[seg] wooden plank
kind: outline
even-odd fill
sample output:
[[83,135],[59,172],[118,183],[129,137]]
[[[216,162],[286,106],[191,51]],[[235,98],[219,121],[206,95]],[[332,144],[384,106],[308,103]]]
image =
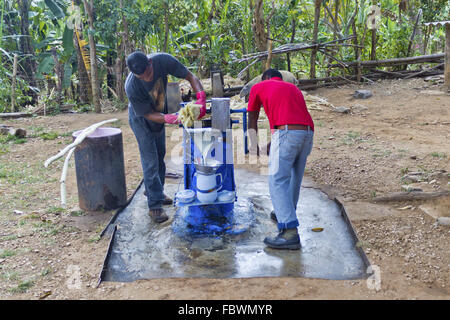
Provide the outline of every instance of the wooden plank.
[[440,197],[445,197],[450,195],[450,191],[444,190],[445,191],[433,192],[418,192],[414,191],[410,192],[402,192],[394,193],[384,196],[374,198],[371,202],[395,202],[402,201],[423,200],[427,200],[434,199]]
[[12,113],[0,113],[0,118],[3,119],[19,118],[24,117],[30,117],[33,115],[29,113],[19,112],[14,112]]

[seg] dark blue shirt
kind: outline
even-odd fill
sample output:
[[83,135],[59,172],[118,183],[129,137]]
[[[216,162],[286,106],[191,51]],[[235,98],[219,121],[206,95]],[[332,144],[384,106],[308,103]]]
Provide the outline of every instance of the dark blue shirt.
[[148,58],[152,60],[153,70],[153,79],[150,83],[139,79],[132,73],[129,74],[125,82],[125,89],[129,102],[129,107],[132,107],[136,115],[143,116],[149,113],[154,112],[167,113],[167,100],[166,95],[168,76],[169,75],[185,79],[188,74],[187,68],[171,55],[166,53],[156,53],[148,55]]

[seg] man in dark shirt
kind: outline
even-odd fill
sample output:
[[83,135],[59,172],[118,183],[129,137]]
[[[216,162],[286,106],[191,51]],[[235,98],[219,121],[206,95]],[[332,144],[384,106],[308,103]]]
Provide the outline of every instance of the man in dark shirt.
[[167,114],[167,87],[168,75],[188,80],[197,98],[197,104],[203,105],[199,119],[206,114],[206,95],[199,79],[174,57],[166,53],[157,53],[146,56],[143,52],[137,51],[127,56],[127,65],[130,71],[125,83],[125,89],[129,102],[129,122],[138,142],[144,177],[144,181],[150,216],[154,222],[161,223],[169,219],[162,208],[162,204],[172,204],[172,200],[163,194],[166,169],[164,159],[166,150],[165,143],[165,123],[178,124],[177,114]]
[[[306,106],[302,93],[294,84],[283,81],[281,73],[275,69],[267,69],[262,76],[263,81],[256,84],[251,88],[247,111],[249,115],[249,129],[258,130],[257,122],[261,105],[262,105],[268,118],[272,134],[269,158],[269,189],[274,210],[271,214],[271,218],[277,222],[279,232],[278,236],[265,238],[264,243],[271,248],[280,249],[300,249],[301,245],[297,228],[299,224],[296,213],[297,206],[301,184],[307,159],[312,149],[314,130],[314,124]],[[255,138],[251,145],[257,145]],[[258,136],[250,135],[251,139]]]

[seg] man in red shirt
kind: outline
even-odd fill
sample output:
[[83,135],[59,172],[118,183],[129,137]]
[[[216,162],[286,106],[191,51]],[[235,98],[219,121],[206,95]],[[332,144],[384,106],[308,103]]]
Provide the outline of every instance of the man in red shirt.
[[[276,220],[279,232],[277,236],[264,238],[264,243],[271,248],[280,249],[300,249],[301,246],[297,228],[299,224],[296,211],[301,185],[307,158],[313,147],[314,123],[309,113],[301,91],[293,84],[283,81],[281,73],[274,69],[268,69],[263,73],[262,82],[255,84],[250,91],[249,101],[247,110],[249,115],[249,129],[257,131],[257,122],[261,105],[262,105],[268,118],[272,134],[272,140],[270,144],[269,165],[269,190],[274,210],[271,214],[271,218]],[[254,137],[258,135],[251,134],[252,145],[256,145]]]

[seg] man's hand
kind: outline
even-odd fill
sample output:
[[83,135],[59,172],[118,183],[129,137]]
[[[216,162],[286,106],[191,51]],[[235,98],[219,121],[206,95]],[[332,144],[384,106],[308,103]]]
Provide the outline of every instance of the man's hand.
[[201,105],[200,112],[198,119],[198,120],[205,116],[206,114],[206,93],[203,91],[201,91],[196,93],[196,97],[197,99],[196,104]]
[[164,114],[164,119],[165,123],[174,124],[178,124],[182,123],[178,120],[178,114]]

